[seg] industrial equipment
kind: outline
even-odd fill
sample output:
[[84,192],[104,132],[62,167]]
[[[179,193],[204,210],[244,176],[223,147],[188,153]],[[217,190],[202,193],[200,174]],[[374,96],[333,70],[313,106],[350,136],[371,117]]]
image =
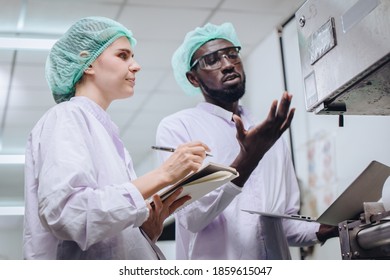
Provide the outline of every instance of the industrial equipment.
[[390,0],[307,0],[295,14],[298,31],[298,36],[303,80],[306,106],[306,110],[317,114],[350,115],[390,115]]
[[390,259],[390,211],[385,211],[383,204],[378,202],[379,203],[364,203],[364,211],[358,220],[350,220],[344,221],[339,224],[339,234],[341,249],[341,256],[343,260],[362,259]]

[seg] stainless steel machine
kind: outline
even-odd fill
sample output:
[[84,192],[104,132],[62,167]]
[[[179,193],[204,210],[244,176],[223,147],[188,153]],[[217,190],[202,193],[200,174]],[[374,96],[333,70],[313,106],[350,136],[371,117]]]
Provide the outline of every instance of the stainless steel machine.
[[[341,120],[343,115],[390,115],[390,0],[307,0],[295,14],[298,36],[305,100],[306,110],[318,114],[339,115]],[[342,259],[390,259],[390,211],[386,211],[382,203],[370,200],[351,205],[360,208],[355,217],[338,223]],[[372,187],[372,182],[368,181],[363,184],[368,188]],[[388,177],[388,170],[383,179]],[[374,198],[379,198],[378,192]]]
[[341,256],[343,260],[362,259],[390,259],[390,211],[385,211],[382,203],[379,202],[375,203],[364,203],[364,211],[357,220],[348,220],[344,221],[339,224],[339,234],[341,249]]
[[390,115],[390,0],[307,0],[295,14],[298,31],[299,46],[306,105],[306,110],[317,114],[384,115]]
[[368,166],[325,211],[317,220],[322,223],[338,226],[339,232],[339,237],[342,259],[390,259],[390,167],[377,161],[372,161]]

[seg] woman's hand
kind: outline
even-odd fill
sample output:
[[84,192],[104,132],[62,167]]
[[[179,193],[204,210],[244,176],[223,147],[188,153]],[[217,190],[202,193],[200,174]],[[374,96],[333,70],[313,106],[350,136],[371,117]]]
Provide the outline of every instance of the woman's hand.
[[145,200],[147,199],[163,188],[173,184],[177,182],[186,176],[191,172],[197,171],[202,165],[203,161],[206,156],[206,152],[210,151],[207,145],[206,145],[198,141],[188,143],[178,146],[172,154],[160,167],[132,181],[132,182],[142,194]]
[[164,223],[165,219],[169,217],[175,210],[181,206],[191,198],[190,196],[185,196],[179,199],[176,199],[184,189],[180,188],[165,200],[163,202],[158,194],[154,195],[153,198],[153,202],[149,206],[149,216],[148,218],[141,227],[142,229],[148,236],[153,242],[156,242],[160,236],[162,232],[164,227]]
[[159,168],[162,173],[165,174],[168,185],[175,183],[186,176],[191,172],[195,172],[201,167],[204,160],[206,156],[206,152],[210,151],[209,147],[201,142],[197,141],[195,142],[191,142],[178,146],[175,151]]

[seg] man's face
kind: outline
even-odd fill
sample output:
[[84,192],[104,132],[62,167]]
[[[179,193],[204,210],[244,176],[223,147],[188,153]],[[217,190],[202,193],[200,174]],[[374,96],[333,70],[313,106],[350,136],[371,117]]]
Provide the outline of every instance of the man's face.
[[[192,59],[192,63],[196,62],[199,59],[204,60],[196,63],[192,69],[192,72],[206,98],[215,103],[232,103],[237,101],[245,94],[245,75],[241,59],[236,57],[238,50],[231,47],[234,47],[232,43],[223,39],[216,39],[208,42],[201,46],[194,54]],[[210,56],[204,56],[209,54],[213,54]]]

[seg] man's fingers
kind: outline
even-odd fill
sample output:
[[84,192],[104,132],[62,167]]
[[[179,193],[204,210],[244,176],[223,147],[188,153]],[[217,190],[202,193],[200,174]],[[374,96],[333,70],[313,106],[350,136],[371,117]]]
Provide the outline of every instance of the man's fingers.
[[245,131],[243,123],[241,119],[238,115],[233,115],[233,119],[235,123],[237,134],[237,139],[240,140],[244,139],[245,137]]
[[282,97],[277,112],[276,119],[280,124],[284,123],[289,113],[291,103],[292,95],[290,95],[286,92],[285,92]]
[[282,125],[280,129],[280,133],[282,134],[290,127],[292,120],[294,116],[295,110],[295,108],[293,108],[289,111],[289,115],[288,115],[286,120]]
[[267,120],[272,121],[274,121],[276,113],[278,106],[278,101],[276,100],[274,100],[271,105],[270,110],[268,115]]

